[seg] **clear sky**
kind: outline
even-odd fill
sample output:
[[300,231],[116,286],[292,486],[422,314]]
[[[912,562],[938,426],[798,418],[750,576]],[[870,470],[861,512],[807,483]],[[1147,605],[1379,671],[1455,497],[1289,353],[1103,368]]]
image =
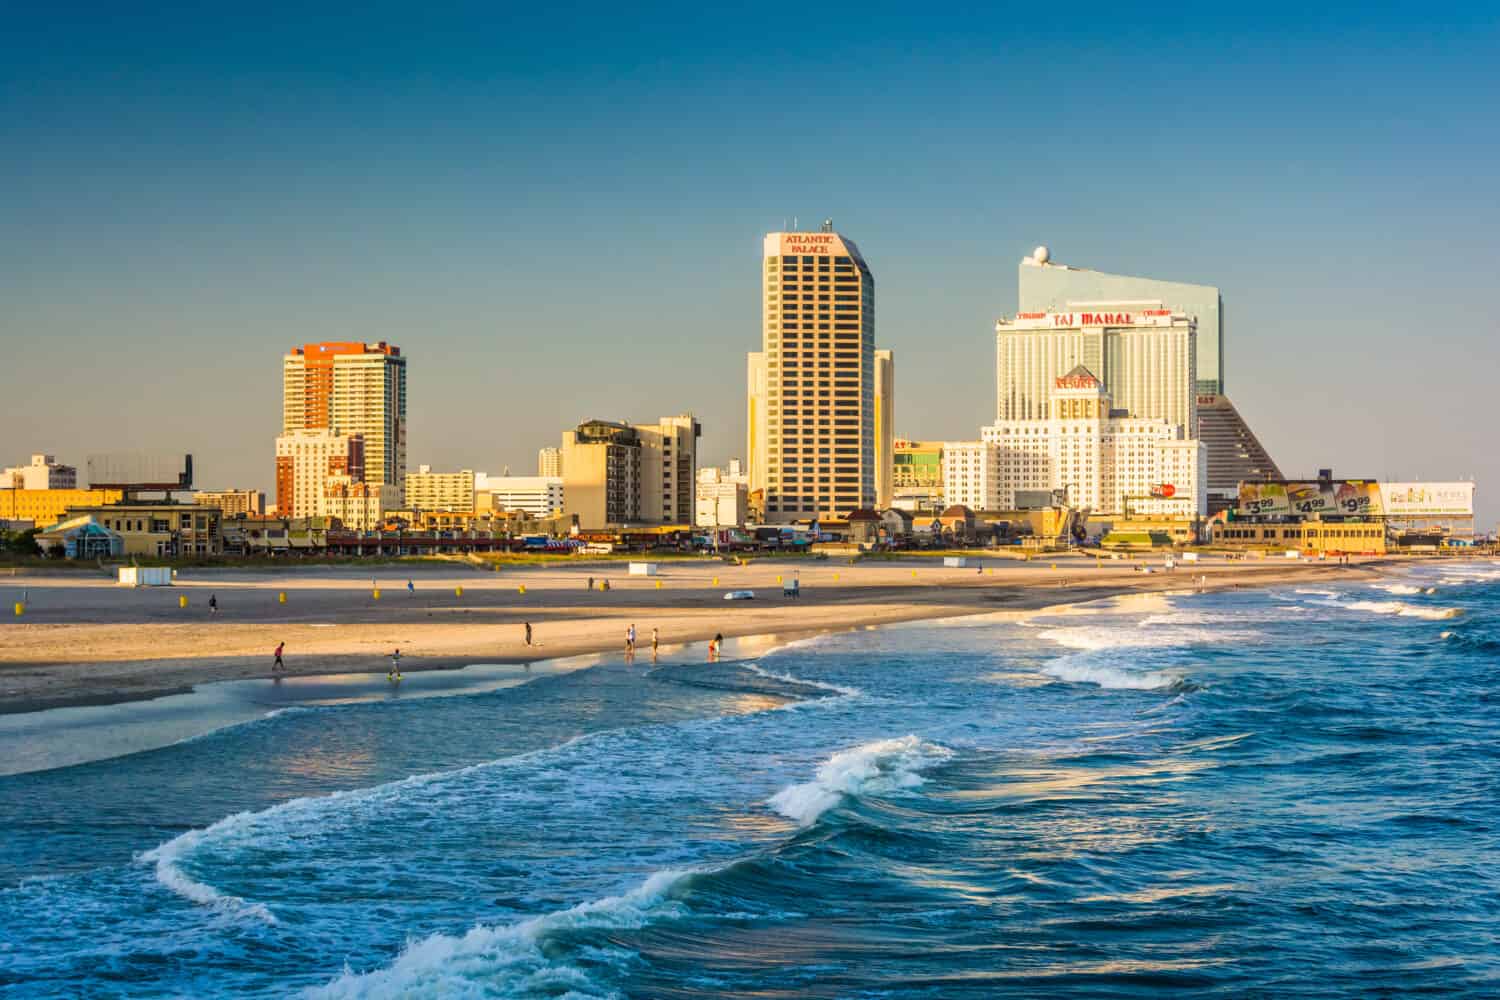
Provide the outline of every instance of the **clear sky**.
[[392,340],[409,356],[410,465],[533,473],[536,450],[585,417],[643,419],[690,410],[704,422],[703,457],[716,463],[744,452],[744,352],[758,348],[760,237],[795,216],[809,229],[826,216],[859,244],[877,277],[877,344],[897,352],[897,430],[915,438],[971,438],[994,416],[993,320],[1015,308],[1017,260],[1041,242],[1066,264],[1219,285],[1225,297],[1227,389],[1286,473],[1479,479],[1483,527],[1500,515],[1496,293],[1500,240],[1500,6],[1257,5],[1253,13],[1212,12],[1211,5],[1030,4],[969,10],[898,5],[752,5],[729,15],[698,3],[672,7],[374,3],[339,14],[252,5],[207,14],[201,6],[57,5],[7,11],[0,62],[0,462],[45,449],[78,466],[90,450],[190,450],[201,487],[272,486],[281,356],[291,345],[324,339]]

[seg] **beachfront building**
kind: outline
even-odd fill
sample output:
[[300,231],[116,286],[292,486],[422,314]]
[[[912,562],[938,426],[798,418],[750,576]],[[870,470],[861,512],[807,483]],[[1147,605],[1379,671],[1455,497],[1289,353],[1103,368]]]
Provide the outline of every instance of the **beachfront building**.
[[482,474],[476,479],[475,510],[480,512],[521,511],[534,518],[544,518],[552,516],[565,508],[565,494],[563,478],[556,476],[490,476]]
[[1045,246],[1038,249],[1020,262],[1018,278],[1018,308],[1021,313],[1047,313],[1070,310],[1069,303],[1152,301],[1196,320],[1196,367],[1195,386],[1199,424],[1195,435],[1205,443],[1210,512],[1234,506],[1238,482],[1276,480],[1283,476],[1226,392],[1224,305],[1220,289],[1213,286],[1112,274],[1056,263]]
[[276,440],[276,511],[280,518],[321,517],[321,501],[327,480],[332,476],[347,476],[351,482],[365,482],[365,456],[363,435],[357,434],[341,434],[325,429],[297,429],[280,435]]
[[[406,477],[406,361],[399,348],[386,343],[326,342],[304,344],[283,357],[283,434],[303,430],[324,430],[343,435],[359,435],[363,437],[364,481],[378,486],[394,488],[398,506]],[[390,497],[391,488],[382,492]]]
[[940,511],[944,506],[943,443],[935,441],[921,441],[897,436],[893,442],[891,507],[909,512]]
[[11,490],[72,490],[77,488],[77,467],[57,463],[54,455],[37,453],[31,455],[27,465],[8,467],[0,471],[0,489]]
[[717,468],[699,469],[696,487],[696,505],[695,524],[700,527],[739,526],[746,524],[749,517],[747,481],[744,476]]
[[0,521],[28,521],[40,528],[46,528],[64,519],[73,508],[83,508],[116,503],[124,499],[124,491],[119,489],[26,489],[11,487],[0,490]]
[[[766,523],[843,519],[852,509],[875,507],[881,457],[877,440],[877,357],[874,345],[874,278],[856,245],[825,222],[819,232],[773,232],[764,237],[761,267],[762,349],[747,356],[749,489],[761,494]],[[879,393],[886,399],[881,424],[892,426],[893,359],[887,358]]]
[[123,502],[114,504],[73,507],[65,520],[37,537],[45,552],[50,544],[68,544],[68,532],[85,518],[119,537],[121,550],[110,554],[173,558],[218,556],[223,554],[222,513],[217,507],[159,502]]
[[237,490],[227,490],[198,491],[193,494],[193,502],[200,506],[212,506],[221,509],[225,518],[232,518],[263,515],[265,511],[265,493],[254,489]]
[[561,450],[556,447],[544,447],[538,450],[538,476],[543,477],[560,479],[562,475],[562,469]]
[[941,444],[944,509],[958,505],[971,510],[999,510],[998,447],[988,440],[974,441],[946,441]]
[[[1062,491],[1068,506],[1101,514],[1191,518],[1203,515],[1207,501],[1203,443],[1186,436],[1183,427],[1160,418],[1140,418],[1116,408],[1102,381],[1081,365],[1054,380],[1045,419],[1001,421],[982,430],[982,441],[993,447],[993,486],[984,510],[1017,510],[1018,495],[1039,491]],[[945,443],[945,469],[949,465]]]
[[644,424],[590,420],[563,434],[562,453],[564,510],[586,529],[628,524],[693,524],[695,519],[696,448],[702,425],[687,413]]
[[476,472],[467,469],[450,473],[433,472],[430,465],[420,465],[417,472],[407,474],[404,506],[409,509],[423,511],[438,511],[473,512],[475,508]]
[[1195,382],[1195,320],[1155,302],[1085,303],[1069,303],[1064,312],[1022,312],[996,323],[997,371],[997,422],[1048,419],[1054,381],[1081,365],[1100,381],[1116,406],[1137,417],[1163,420],[1192,434],[1197,426]]

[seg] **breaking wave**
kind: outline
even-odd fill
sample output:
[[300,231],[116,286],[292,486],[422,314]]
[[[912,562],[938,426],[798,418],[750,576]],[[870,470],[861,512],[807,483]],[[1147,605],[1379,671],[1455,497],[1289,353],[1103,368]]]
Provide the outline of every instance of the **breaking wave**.
[[1463,609],[1458,607],[1438,608],[1425,607],[1393,601],[1355,601],[1343,606],[1355,610],[1364,611],[1369,613],[1421,618],[1431,620],[1440,620],[1456,618],[1463,614]]
[[240,812],[201,830],[190,830],[140,855],[141,862],[154,863],[156,880],[172,892],[189,901],[234,915],[248,916],[270,924],[278,923],[275,916],[264,904],[249,902],[238,896],[221,892],[209,885],[192,878],[178,864],[211,833],[241,824],[253,814]]
[[1044,667],[1042,672],[1057,679],[1072,683],[1090,683],[1106,689],[1147,690],[1169,688],[1182,684],[1182,678],[1178,675],[1164,671],[1128,671],[1104,664],[1090,663],[1066,656]]
[[821,766],[812,781],[790,786],[773,795],[766,803],[776,812],[805,826],[810,825],[847,796],[859,796],[905,790],[921,785],[925,780],[921,772],[948,759],[953,755],[950,749],[909,736],[872,742],[835,754]]
[[640,928],[653,921],[686,915],[686,907],[673,896],[680,893],[685,882],[699,872],[671,870],[653,873],[640,886],[624,894],[599,899],[506,926],[477,925],[459,937],[438,933],[408,944],[397,959],[386,967],[361,974],[347,969],[337,980],[308,992],[307,996],[332,999],[418,996],[543,996],[582,997],[599,995],[598,988],[584,970],[549,951],[550,938],[577,930],[627,930]]

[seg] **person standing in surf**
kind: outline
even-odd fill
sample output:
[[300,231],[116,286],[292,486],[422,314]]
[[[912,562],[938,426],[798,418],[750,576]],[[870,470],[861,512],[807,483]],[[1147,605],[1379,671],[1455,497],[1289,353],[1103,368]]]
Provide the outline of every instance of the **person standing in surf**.
[[651,644],[653,662],[657,661],[659,646],[659,631],[657,627],[652,627]]
[[626,656],[633,659],[635,651],[636,635],[636,628],[633,623],[627,627],[626,634]]
[[401,653],[399,648],[396,648],[391,657],[391,666],[388,675],[388,679],[392,681],[399,681],[401,677],[400,670],[400,665]]

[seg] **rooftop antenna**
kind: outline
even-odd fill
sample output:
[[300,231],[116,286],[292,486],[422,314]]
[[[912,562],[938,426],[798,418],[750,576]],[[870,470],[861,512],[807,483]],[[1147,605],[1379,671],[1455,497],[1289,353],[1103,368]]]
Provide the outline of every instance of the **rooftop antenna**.
[[831,218],[825,218],[821,227],[821,232],[826,233],[833,233],[833,226]]
[[792,231],[798,231],[798,220],[796,216],[793,216],[793,226]]

